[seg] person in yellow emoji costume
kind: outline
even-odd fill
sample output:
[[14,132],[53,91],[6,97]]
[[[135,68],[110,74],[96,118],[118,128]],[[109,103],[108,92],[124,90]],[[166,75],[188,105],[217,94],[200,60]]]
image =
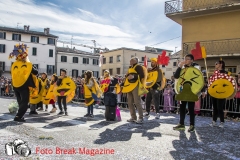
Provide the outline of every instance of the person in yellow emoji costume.
[[68,115],[67,108],[67,103],[71,101],[75,94],[76,85],[74,81],[69,77],[66,75],[67,71],[66,69],[61,69],[61,75],[62,76],[58,77],[56,90],[54,92],[57,97],[58,97],[57,100],[60,111],[58,114],[58,115],[62,115],[64,114],[62,106],[63,103],[63,105],[66,117]]
[[33,80],[33,76],[37,76],[38,72],[29,60],[28,57],[28,48],[26,44],[15,44],[14,48],[12,53],[10,53],[9,58],[11,58],[16,57],[16,61],[12,64],[11,69],[12,83],[19,107],[18,112],[15,117],[14,120],[15,121],[21,122],[25,122],[24,117],[23,117],[26,112],[28,108],[29,99],[30,95],[30,88],[28,87],[35,88],[36,88],[35,84]]
[[55,113],[57,109],[55,105],[56,97],[54,93],[54,89],[55,91],[57,86],[56,83],[58,79],[57,75],[55,74],[53,74],[51,78],[50,85],[47,93],[44,99],[43,100],[43,104],[48,105],[48,104],[52,104],[53,107],[51,111],[49,112],[51,113]]
[[165,86],[164,76],[161,69],[160,70],[159,65],[157,62],[157,58],[151,58],[151,68],[148,68],[148,76],[146,82],[146,88],[148,88],[149,92],[147,93],[146,102],[146,112],[144,115],[145,117],[149,117],[151,103],[153,99],[153,101],[155,106],[156,112],[156,117],[154,118],[159,119],[160,117],[160,111],[159,107],[160,99],[160,90],[162,90]]
[[85,104],[87,107],[87,114],[83,116],[92,118],[94,117],[93,112],[93,106],[94,102],[96,102],[102,95],[102,91],[98,85],[98,84],[93,77],[93,75],[92,71],[87,70],[84,74],[85,77],[83,81],[84,86],[84,90]]
[[198,93],[201,92],[203,96],[205,94],[204,81],[203,75],[199,69],[201,67],[200,66],[192,61],[194,61],[194,57],[192,54],[188,54],[184,57],[184,61],[180,62],[179,61],[178,67],[174,75],[175,80],[176,79],[175,84],[177,80],[177,82],[175,91],[177,92],[176,99],[176,100],[180,101],[180,120],[178,125],[172,128],[175,130],[185,130],[185,125],[184,125],[186,110],[186,105],[188,105],[188,108],[190,116],[190,126],[188,130],[188,132],[193,132],[195,129],[195,115],[194,113],[195,101],[198,101]]
[[236,82],[233,77],[232,78],[226,70],[225,72],[225,62],[221,59],[215,63],[215,70],[214,74],[210,77],[208,84],[208,92],[210,95],[212,99],[213,109],[213,120],[210,126],[217,126],[217,124],[216,122],[219,115],[220,118],[220,122],[219,127],[223,128],[224,126],[224,109],[226,102],[226,98],[236,94]]
[[[138,64],[139,61],[137,57],[133,57],[130,61],[130,65],[131,65],[128,70],[127,76],[123,85],[122,92],[123,93],[127,93],[128,101],[128,105],[130,112],[131,118],[128,120],[126,121],[131,122],[135,122],[140,124],[143,123],[143,109],[141,103],[141,98],[138,93],[140,88],[139,89],[139,85],[142,85],[142,87],[145,87],[146,81],[147,76],[142,66]],[[137,118],[135,109],[134,105],[134,103],[138,111],[139,117],[137,121]]]
[[45,104],[45,108],[46,106],[45,111],[49,110],[48,109],[48,104],[44,103],[47,101],[44,101],[49,89],[50,85],[50,83],[47,76],[47,73],[43,72],[45,73],[42,73],[40,78],[42,81],[43,86],[42,84],[43,89],[42,98],[42,99],[38,104],[38,111],[43,111],[43,104]]
[[30,111],[29,115],[35,114],[39,114],[36,111],[37,106],[42,100],[42,95],[44,91],[44,84],[41,78],[37,77],[39,78],[34,78],[34,82],[36,85],[37,91],[38,89],[38,94],[36,95],[35,96],[34,92],[30,92],[29,105],[30,103]]
[[[113,77],[111,76],[109,71],[107,70],[105,70],[104,73],[104,78],[100,83],[100,87],[102,91],[103,94],[104,92],[104,98],[106,94],[106,93],[111,92],[113,92],[115,89],[115,93],[118,94],[120,91],[120,86],[118,82],[118,79],[115,77]],[[106,101],[104,100],[103,100],[104,102]]]

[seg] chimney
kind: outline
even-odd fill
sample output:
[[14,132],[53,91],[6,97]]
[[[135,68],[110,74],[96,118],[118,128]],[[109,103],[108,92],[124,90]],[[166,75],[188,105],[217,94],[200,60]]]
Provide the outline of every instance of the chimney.
[[28,24],[27,29],[28,32],[30,27],[30,26]]
[[49,34],[50,28],[44,28],[44,34]]
[[44,28],[44,34],[47,34],[47,28]]
[[27,31],[27,25],[24,25],[24,31]]

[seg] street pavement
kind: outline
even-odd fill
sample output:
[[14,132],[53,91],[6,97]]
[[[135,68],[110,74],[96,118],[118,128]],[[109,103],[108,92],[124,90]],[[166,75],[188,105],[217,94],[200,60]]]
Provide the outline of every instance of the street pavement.
[[[121,111],[122,121],[106,122],[104,118],[104,105],[94,109],[95,118],[91,119],[87,119],[83,117],[87,113],[87,108],[82,104],[73,103],[68,105],[68,112],[69,116],[58,116],[57,113],[50,114],[51,106],[49,106],[48,112],[42,111],[37,115],[31,116],[27,112],[25,116],[26,123],[13,122],[14,114],[9,114],[8,105],[16,99],[0,97],[0,151],[0,159],[44,159],[51,160],[58,159],[62,160],[67,159],[101,159],[105,160],[109,159],[144,160],[162,160],[169,160],[173,159],[186,160],[209,159],[217,160],[240,159],[240,122],[226,121],[224,130],[218,127],[213,128],[209,126],[211,119],[210,117],[196,117],[196,131],[191,133],[187,132],[189,124],[189,116],[187,116],[185,121],[187,126],[185,131],[175,131],[171,128],[178,123],[179,115],[162,113],[159,120],[154,118],[154,114],[141,125],[133,123],[128,123],[126,120],[130,118],[129,110],[123,109]],[[8,157],[5,153],[5,143],[12,142],[16,139],[20,139],[26,141],[32,152],[30,156],[26,158],[20,156],[16,154]]]

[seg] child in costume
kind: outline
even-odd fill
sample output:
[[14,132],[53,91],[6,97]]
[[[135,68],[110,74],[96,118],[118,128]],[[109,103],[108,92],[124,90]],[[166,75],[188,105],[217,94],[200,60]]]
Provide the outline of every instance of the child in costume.
[[43,101],[44,104],[52,104],[53,107],[51,111],[49,112],[51,113],[55,113],[57,109],[55,105],[55,98],[56,98],[53,92],[56,87],[56,83],[58,79],[57,75],[55,74],[53,74],[51,78],[50,85],[49,89],[44,100]]
[[28,57],[28,52],[27,45],[25,44],[19,45],[21,44],[16,44],[12,53],[10,53],[9,58],[13,58],[14,56],[16,57],[16,61],[12,64],[11,69],[11,73],[12,79],[13,89],[17,98],[17,100],[19,107],[18,112],[15,117],[14,120],[15,121],[21,122],[25,122],[24,117],[23,117],[27,110],[28,109],[29,97],[30,94],[29,87],[35,88],[36,87],[33,80],[32,74],[37,76],[38,72],[29,60]]
[[35,114],[39,114],[36,111],[37,106],[42,100],[42,95],[44,90],[43,85],[44,87],[44,83],[43,83],[41,78],[37,78],[35,79],[34,77],[34,81],[36,85],[38,93],[35,96],[34,92],[30,92],[30,97],[29,101],[30,107],[30,111],[29,115]]
[[72,79],[66,75],[67,71],[66,69],[61,69],[61,75],[58,79],[56,85],[57,83],[57,86],[54,92],[55,96],[58,96],[57,100],[60,111],[58,114],[58,115],[62,115],[64,114],[62,106],[63,103],[63,105],[66,117],[68,115],[67,108],[67,103],[70,102],[75,95],[76,85]]
[[101,91],[96,81],[94,80],[92,71],[86,71],[85,74],[84,85],[84,89],[85,103],[87,107],[87,114],[83,116],[85,117],[89,117],[93,118],[94,117],[93,112],[93,105],[95,101],[97,101],[98,98],[101,97],[102,92]]
[[[38,107],[39,107],[38,111],[43,111],[43,102],[47,94],[48,90],[50,86],[50,83],[47,77],[47,72],[46,74],[45,72],[41,74],[41,78],[40,79],[42,80],[43,84],[42,88],[43,86],[42,101],[39,102]],[[48,104],[45,104],[45,111],[49,110],[48,109]]]
[[164,94],[163,92],[164,98],[164,108],[163,110],[169,113],[175,109],[171,107],[175,105],[174,104],[173,97],[175,93],[174,92],[171,86],[171,83],[168,83],[167,86],[168,87],[164,89]]

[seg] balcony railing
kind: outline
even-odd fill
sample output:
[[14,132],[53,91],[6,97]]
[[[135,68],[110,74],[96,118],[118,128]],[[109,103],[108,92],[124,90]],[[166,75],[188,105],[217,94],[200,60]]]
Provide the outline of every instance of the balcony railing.
[[[207,55],[209,56],[213,55],[212,56],[222,55],[223,57],[224,55],[228,56],[235,55],[239,55],[240,53],[240,39],[225,39],[225,40],[207,41],[200,41],[200,45],[205,47]],[[191,51],[191,50],[196,48],[196,42],[189,42],[187,43],[183,43],[183,55],[185,55],[192,52]]]
[[171,0],[173,1],[169,1],[165,2],[165,14],[183,13],[188,12],[192,12],[204,10],[214,9],[218,8],[229,7],[233,5],[240,4],[240,1],[238,0]]

